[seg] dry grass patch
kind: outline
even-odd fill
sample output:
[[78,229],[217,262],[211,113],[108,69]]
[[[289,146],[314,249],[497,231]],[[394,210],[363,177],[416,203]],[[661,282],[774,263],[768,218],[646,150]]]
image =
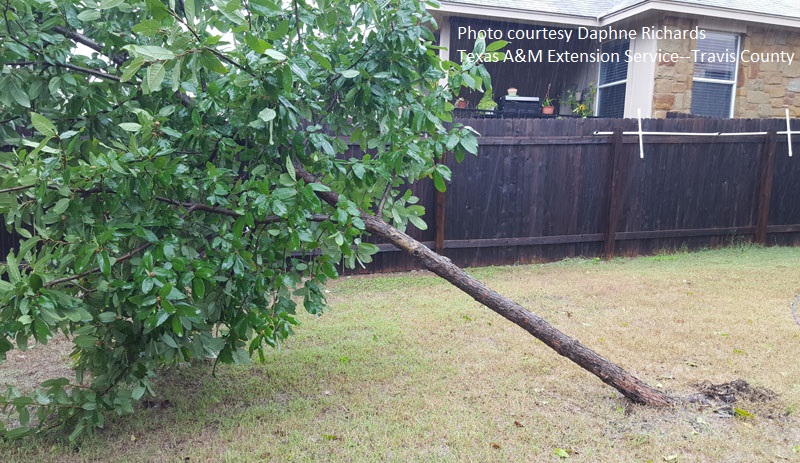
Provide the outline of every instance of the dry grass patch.
[[732,248],[723,250],[610,261],[571,260],[545,265],[476,269],[471,272],[647,381],[676,393],[688,393],[706,381],[716,384],[742,379],[777,395],[771,399],[748,394],[731,407],[684,406],[662,411],[630,404],[616,392],[509,323],[435,277],[421,272],[398,275],[346,278],[330,286],[331,310],[320,318],[305,317],[297,335],[260,365],[219,369],[215,379],[207,368],[181,367],[164,374],[159,400],[168,406],[142,409],[135,416],[109,420],[106,430],[82,443],[77,452],[58,439],[38,439],[0,448],[0,461],[107,461],[112,454],[117,461],[288,461],[497,462],[800,461],[800,419],[796,416],[800,398],[800,331],[788,308],[800,288],[800,248]]

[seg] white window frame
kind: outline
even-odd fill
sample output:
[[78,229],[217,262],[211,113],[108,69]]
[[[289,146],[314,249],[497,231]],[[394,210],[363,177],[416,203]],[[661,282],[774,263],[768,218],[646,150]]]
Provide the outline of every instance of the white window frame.
[[[725,84],[730,85],[732,89],[729,105],[728,118],[733,118],[734,114],[734,108],[736,92],[737,88],[739,61],[738,61],[741,44],[741,34],[728,31],[709,31],[722,34],[733,35],[736,39],[736,61],[734,65],[734,71],[732,80],[718,79],[696,77],[693,72],[692,82],[699,82],[721,84]],[[690,103],[690,110],[693,103],[694,93],[692,93],[692,100]]]
[[[599,116],[599,110],[602,103],[601,93],[601,89],[603,89],[623,84],[627,84],[629,77],[629,72],[630,68],[626,69],[626,78],[600,85],[600,82],[602,74],[602,68],[605,63],[599,63],[598,67],[597,76],[597,102],[594,109],[594,116]],[[625,106],[625,101],[623,98],[623,118],[624,116]],[[628,46],[630,50],[630,39],[625,39],[628,40]],[[627,92],[627,86],[626,88],[626,94]]]

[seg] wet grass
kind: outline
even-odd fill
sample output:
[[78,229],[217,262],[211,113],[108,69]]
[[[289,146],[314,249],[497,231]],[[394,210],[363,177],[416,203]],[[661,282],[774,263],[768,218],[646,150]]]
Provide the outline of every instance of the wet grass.
[[[800,331],[789,308],[800,287],[800,248],[762,248],[741,246],[719,250],[614,260],[573,259],[545,265],[472,269],[472,273],[647,381],[673,393],[689,392],[701,381],[720,383],[740,378],[778,394],[774,400],[737,403],[747,415],[730,415],[730,410],[693,406],[659,410],[628,404],[618,393],[546,348],[543,344],[439,279],[423,272],[342,279],[329,287],[330,310],[320,318],[305,316],[296,336],[268,357],[264,364],[218,368],[216,378],[203,363],[164,372],[158,399],[132,416],[108,419],[106,428],[74,448],[58,438],[34,439],[0,447],[0,461],[136,461],[149,462],[286,461],[497,462],[800,461],[800,363]],[[3,377],[25,375],[21,371],[5,372]]]

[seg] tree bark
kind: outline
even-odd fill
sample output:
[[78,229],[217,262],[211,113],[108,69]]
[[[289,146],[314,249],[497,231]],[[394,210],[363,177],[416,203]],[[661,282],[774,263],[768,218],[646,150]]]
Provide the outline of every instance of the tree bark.
[[[631,401],[652,406],[667,406],[675,403],[676,399],[650,386],[629,373],[622,368],[556,328],[540,317],[532,313],[514,301],[503,296],[469,275],[462,269],[454,264],[446,257],[438,255],[426,246],[377,217],[362,211],[361,217],[365,224],[367,231],[386,240],[415,258],[427,269],[443,278],[469,295],[474,299],[525,330],[560,354],[596,376],[605,383],[615,388]],[[320,183],[315,177],[296,164],[296,174],[310,183]],[[318,193],[321,199],[332,205],[338,203],[338,196],[334,191]]]

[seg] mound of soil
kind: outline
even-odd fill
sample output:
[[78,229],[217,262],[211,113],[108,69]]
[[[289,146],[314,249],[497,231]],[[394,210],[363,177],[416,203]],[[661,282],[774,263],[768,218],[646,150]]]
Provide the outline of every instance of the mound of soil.
[[742,401],[754,403],[759,403],[768,402],[777,398],[777,394],[769,389],[752,386],[744,380],[738,379],[730,382],[719,384],[713,384],[708,381],[692,385],[698,389],[698,393],[690,398],[690,402],[729,404]]

